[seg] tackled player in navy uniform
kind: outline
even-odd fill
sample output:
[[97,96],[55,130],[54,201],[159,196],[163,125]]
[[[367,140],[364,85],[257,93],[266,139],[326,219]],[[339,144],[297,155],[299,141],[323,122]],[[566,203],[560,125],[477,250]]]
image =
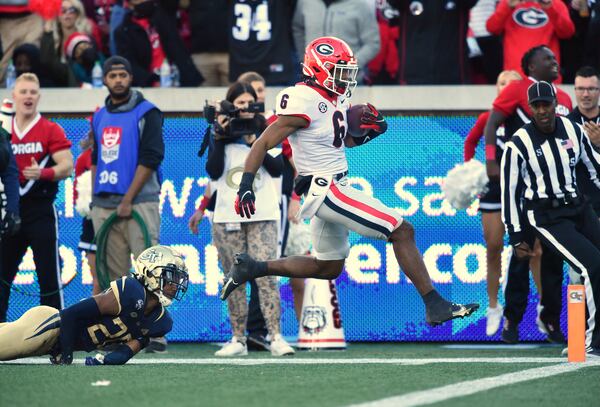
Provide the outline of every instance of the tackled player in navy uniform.
[[181,299],[187,289],[189,276],[182,255],[168,247],[158,245],[147,249],[136,260],[134,274],[112,281],[109,288],[97,295],[83,300],[60,311],[48,306],[33,307],[14,322],[0,324],[0,361],[10,360],[49,354],[52,364],[71,364],[74,350],[90,352],[111,345],[112,352],[86,357],[85,365],[122,365],[148,344],[151,338],[164,336],[171,331],[173,322],[166,308],[175,299]]

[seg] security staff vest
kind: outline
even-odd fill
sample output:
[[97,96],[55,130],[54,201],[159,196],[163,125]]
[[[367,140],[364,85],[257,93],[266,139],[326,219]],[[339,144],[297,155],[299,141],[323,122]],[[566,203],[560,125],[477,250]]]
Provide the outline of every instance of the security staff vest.
[[140,138],[139,120],[150,110],[156,107],[152,104],[144,100],[130,111],[110,113],[105,107],[95,113],[93,121],[94,136],[98,147],[98,156],[96,174],[94,182],[94,194],[104,193],[125,195],[134,177],[138,162],[138,154]]

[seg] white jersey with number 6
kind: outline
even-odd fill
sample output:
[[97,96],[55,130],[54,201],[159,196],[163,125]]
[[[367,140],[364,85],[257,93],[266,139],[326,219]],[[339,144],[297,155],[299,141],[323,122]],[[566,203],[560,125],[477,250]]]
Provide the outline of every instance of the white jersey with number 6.
[[345,152],[344,139],[347,131],[346,114],[349,104],[347,100],[337,96],[329,97],[325,92],[303,83],[284,89],[277,96],[276,112],[278,116],[284,115],[304,117],[309,123],[307,127],[297,131],[288,138],[293,151],[293,160],[299,175],[324,174],[333,175],[347,171],[348,167]]

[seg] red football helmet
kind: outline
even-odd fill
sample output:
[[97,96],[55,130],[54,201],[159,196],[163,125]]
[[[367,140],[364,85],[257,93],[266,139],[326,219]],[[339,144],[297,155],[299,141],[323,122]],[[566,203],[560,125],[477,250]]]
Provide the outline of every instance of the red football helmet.
[[353,90],[357,84],[356,78],[358,70],[357,61],[353,52],[346,42],[335,37],[321,37],[314,40],[306,47],[303,65],[303,74],[308,77],[312,78],[320,85],[326,89],[339,95],[350,97]]

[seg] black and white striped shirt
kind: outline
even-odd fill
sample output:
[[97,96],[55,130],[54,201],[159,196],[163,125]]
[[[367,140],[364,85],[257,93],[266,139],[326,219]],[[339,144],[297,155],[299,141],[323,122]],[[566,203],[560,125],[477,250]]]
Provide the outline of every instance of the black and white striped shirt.
[[528,123],[516,132],[507,144],[501,162],[502,216],[509,235],[521,234],[524,213],[522,199],[529,201],[569,197],[574,198],[579,196],[575,173],[575,167],[580,161],[586,166],[595,185],[600,189],[600,181],[598,177],[600,170],[600,155],[594,148],[581,126],[563,117],[557,117],[555,131],[551,134],[542,133],[532,123]]

